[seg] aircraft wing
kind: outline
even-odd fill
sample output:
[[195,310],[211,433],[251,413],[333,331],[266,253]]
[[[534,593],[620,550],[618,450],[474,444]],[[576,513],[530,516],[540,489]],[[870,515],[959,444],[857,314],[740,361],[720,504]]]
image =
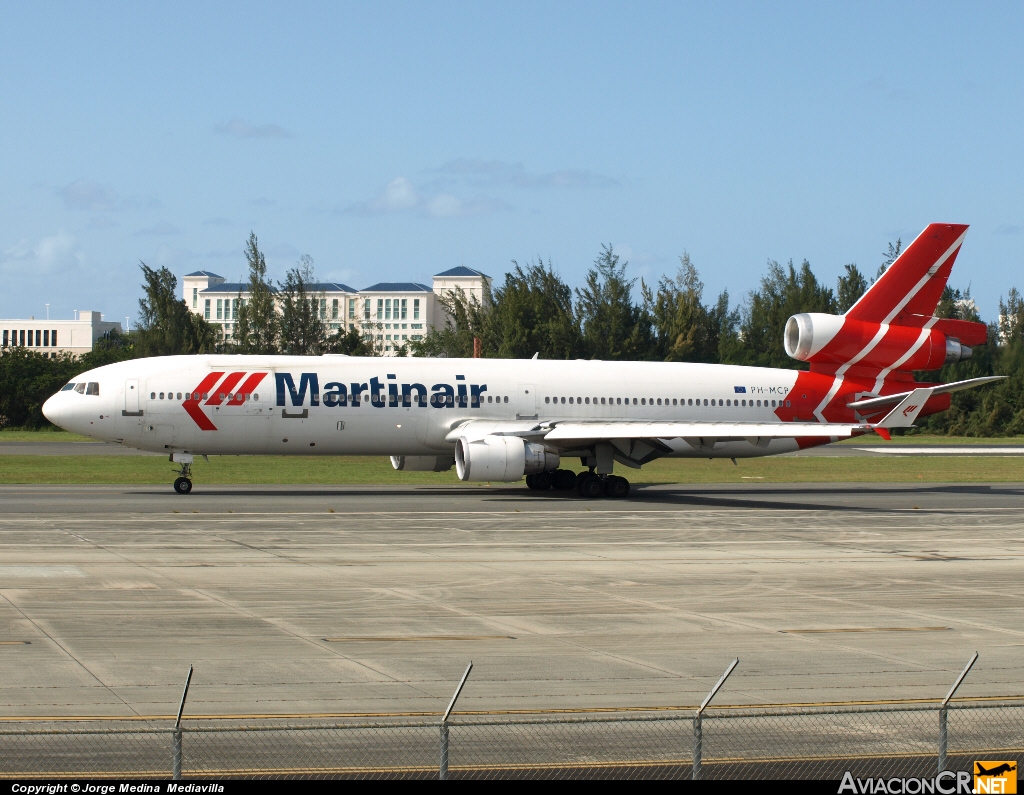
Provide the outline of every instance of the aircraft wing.
[[618,448],[638,442],[645,442],[652,452],[659,448],[666,452],[670,449],[663,441],[681,439],[695,449],[712,449],[717,442],[744,441],[766,448],[773,439],[826,438],[837,440],[874,431],[888,440],[891,428],[910,427],[933,392],[933,388],[918,388],[906,394],[894,408],[878,423],[757,422],[713,422],[602,420],[586,421],[527,421],[503,422],[471,420],[459,424],[447,434],[446,440],[453,443],[461,438],[476,440],[486,436],[517,436],[529,441],[546,443],[563,450],[589,446],[597,442],[612,442]]

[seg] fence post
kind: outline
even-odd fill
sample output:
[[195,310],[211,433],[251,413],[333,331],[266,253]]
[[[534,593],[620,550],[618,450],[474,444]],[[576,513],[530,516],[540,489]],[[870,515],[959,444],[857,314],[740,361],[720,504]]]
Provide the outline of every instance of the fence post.
[[694,734],[692,779],[697,780],[701,779],[702,750],[702,715],[704,710],[738,664],[739,659],[735,658],[698,708],[693,722]]
[[180,702],[172,735],[173,739],[172,748],[172,780],[181,780],[182,756],[182,733],[180,727],[183,711],[193,671],[193,667],[191,663]]
[[975,652],[941,704],[939,710],[939,732],[938,753],[937,772],[942,773],[946,767],[948,742],[948,705],[955,692],[959,687],[978,658],[978,652]]
[[440,753],[439,780],[445,780],[448,778],[449,744],[449,732],[448,719],[473,667],[471,660],[442,718],[440,726]]

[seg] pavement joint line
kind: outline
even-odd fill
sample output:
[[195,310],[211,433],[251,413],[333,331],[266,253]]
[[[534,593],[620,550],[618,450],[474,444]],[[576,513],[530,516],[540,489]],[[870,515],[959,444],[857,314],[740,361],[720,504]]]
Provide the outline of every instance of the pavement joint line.
[[0,589],[0,599],[8,604],[42,635],[48,639],[55,647],[60,649],[66,656],[72,660],[98,684],[107,692],[123,704],[125,708],[134,712],[134,708],[121,698],[113,688],[105,683],[83,662],[79,659],[64,645],[39,625],[37,621],[25,613],[4,591]]
[[[185,715],[182,721],[251,720],[297,720],[438,717],[442,715],[442,711],[404,711],[398,712],[260,713],[238,713]],[[894,699],[728,704],[714,705],[714,711],[839,708],[846,707],[897,707],[902,706],[941,705],[943,699],[938,697],[923,699]],[[454,710],[452,715],[467,717],[596,714],[616,714],[662,712],[694,712],[698,706],[690,705],[573,708],[553,709]],[[0,716],[0,723],[33,722],[173,722],[176,715],[162,715],[102,716]],[[982,703],[1024,701],[1024,694],[1001,696],[976,696],[953,698],[951,704],[968,707],[975,703]]]

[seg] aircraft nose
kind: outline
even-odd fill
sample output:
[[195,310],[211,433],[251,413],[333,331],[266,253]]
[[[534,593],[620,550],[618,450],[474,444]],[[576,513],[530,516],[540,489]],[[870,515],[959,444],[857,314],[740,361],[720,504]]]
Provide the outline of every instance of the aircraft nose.
[[59,392],[45,401],[42,408],[42,413],[46,419],[55,425],[60,426],[62,416],[60,394]]

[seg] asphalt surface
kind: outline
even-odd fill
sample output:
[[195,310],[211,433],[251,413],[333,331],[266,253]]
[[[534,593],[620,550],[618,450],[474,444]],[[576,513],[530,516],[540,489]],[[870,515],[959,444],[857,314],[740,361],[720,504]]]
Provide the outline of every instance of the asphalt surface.
[[515,488],[208,486],[199,483],[187,498],[164,486],[0,486],[0,716],[165,715],[175,711],[189,663],[196,665],[186,712],[197,715],[437,712],[443,710],[469,659],[475,667],[458,705],[464,710],[569,709],[697,704],[734,656],[741,663],[715,701],[726,705],[942,697],[975,649],[982,655],[960,690],[967,697],[1024,694],[1024,532],[1024,484],[915,484],[651,486],[624,501],[587,501]]

